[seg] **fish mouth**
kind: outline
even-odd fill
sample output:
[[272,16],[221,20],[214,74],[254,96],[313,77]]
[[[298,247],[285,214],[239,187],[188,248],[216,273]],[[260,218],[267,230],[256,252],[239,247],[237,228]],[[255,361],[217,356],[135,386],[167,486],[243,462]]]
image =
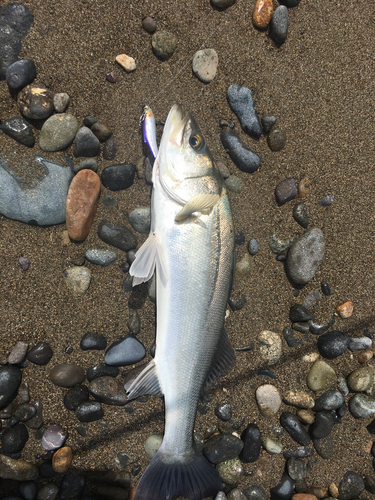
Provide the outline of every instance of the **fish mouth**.
[[177,146],[181,146],[184,134],[184,130],[187,123],[190,117],[190,113],[186,113],[184,117],[183,113],[182,106],[178,104],[174,104],[171,109],[168,115],[165,125],[163,136],[165,135],[169,143]]

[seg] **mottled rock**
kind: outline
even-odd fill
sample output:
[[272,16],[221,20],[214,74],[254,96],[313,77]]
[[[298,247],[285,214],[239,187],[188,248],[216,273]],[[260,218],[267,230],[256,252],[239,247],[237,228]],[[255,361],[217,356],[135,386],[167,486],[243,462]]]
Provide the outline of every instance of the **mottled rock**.
[[102,403],[110,405],[122,406],[126,404],[128,400],[122,384],[116,379],[109,376],[105,376],[94,379],[89,385],[89,391],[96,400]]
[[319,336],[317,343],[318,350],[323,357],[329,359],[333,359],[341,355],[348,349],[350,340],[348,335],[343,332],[337,331],[331,331]]
[[275,190],[275,194],[276,200],[279,206],[280,206],[296,198],[297,194],[297,189],[295,179],[291,178],[287,178],[278,184]]
[[[58,113],[62,113],[66,110],[69,105],[70,101],[70,96],[66,93],[58,93],[54,95],[54,99],[53,100],[55,111]],[[78,127],[77,125],[77,129],[78,131]]]
[[87,268],[83,266],[78,267],[71,267],[64,271],[64,279],[67,285],[74,295],[77,296],[84,294],[90,286],[91,276],[91,271]]
[[273,13],[273,5],[272,0],[257,0],[254,7],[252,17],[253,22],[256,27],[260,29],[266,29],[270,23]]
[[125,54],[120,54],[116,56],[116,62],[124,69],[128,72],[132,72],[135,71],[136,67],[137,67],[134,58]]
[[276,127],[273,127],[267,137],[267,142],[270,149],[275,152],[280,151],[283,149],[286,143],[286,135],[285,131]]
[[78,119],[69,113],[60,113],[52,116],[45,121],[40,132],[39,145],[43,151],[54,152],[59,151],[69,146],[73,141],[79,127]]
[[288,390],[283,395],[283,399],[286,404],[294,406],[300,408],[309,409],[313,408],[315,403],[313,398],[306,393],[302,391],[298,391]]
[[16,141],[24,146],[32,148],[35,144],[35,139],[34,134],[32,128],[22,117],[17,116],[7,120],[0,124],[0,128],[3,132]]
[[40,120],[46,118],[52,114],[54,109],[53,100],[54,95],[50,90],[45,87],[37,85],[28,85],[18,94],[17,101],[18,107],[22,115],[30,119],[36,119]]
[[234,84],[227,89],[227,100],[232,110],[236,115],[240,122],[241,126],[245,133],[258,140],[262,133],[262,129],[259,118],[256,112],[253,97],[251,90],[246,87]]
[[242,475],[243,471],[243,467],[241,462],[238,458],[234,458],[220,463],[215,467],[220,476],[223,482],[227,484],[236,484],[239,480]]
[[262,361],[269,365],[273,365],[277,363],[281,357],[282,351],[282,344],[281,337],[276,333],[269,331],[263,331],[258,335],[258,340],[261,345],[259,350]]
[[216,75],[217,68],[218,64],[218,57],[217,52],[213,49],[205,49],[195,52],[192,63],[192,68],[195,75],[204,83],[208,83],[212,81]]
[[27,342],[21,341],[17,341],[10,353],[7,360],[10,365],[15,364],[21,364],[25,361],[26,357],[26,355],[29,345]]
[[338,306],[336,309],[337,314],[343,319],[349,318],[352,315],[353,311],[353,303],[350,301],[348,301]]
[[169,59],[173,54],[176,49],[177,45],[177,40],[175,36],[171,33],[164,30],[160,30],[155,33],[152,37],[152,48],[156,56],[163,60],[163,61]]
[[314,276],[322,260],[324,253],[324,236],[322,232],[319,228],[312,228],[294,242],[289,250],[286,262],[286,270],[292,282],[298,285],[304,285],[310,281]]
[[280,408],[281,404],[281,398],[278,389],[274,386],[270,384],[265,384],[258,387],[256,391],[256,398],[260,413],[266,417],[271,417],[277,414]]

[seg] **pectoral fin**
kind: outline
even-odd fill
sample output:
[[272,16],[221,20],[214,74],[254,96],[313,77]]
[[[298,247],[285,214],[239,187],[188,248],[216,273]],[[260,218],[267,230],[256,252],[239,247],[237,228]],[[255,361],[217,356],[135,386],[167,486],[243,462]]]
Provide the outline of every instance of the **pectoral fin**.
[[133,277],[133,287],[150,279],[151,279],[156,267],[158,272],[162,274],[162,278],[167,278],[167,271],[166,258],[161,244],[156,234],[157,233],[152,233],[138,250],[136,254],[135,259],[130,268],[129,272]]
[[195,212],[202,212],[206,210],[211,210],[220,199],[220,195],[216,194],[198,194],[192,198],[188,201],[177,215],[176,214],[175,221],[179,222],[185,219],[190,216]]
[[139,397],[143,395],[156,395],[161,397],[162,395],[156,371],[156,365],[153,359],[150,363],[148,363],[141,373],[129,385],[125,384],[125,390],[128,394],[128,399],[134,399]]

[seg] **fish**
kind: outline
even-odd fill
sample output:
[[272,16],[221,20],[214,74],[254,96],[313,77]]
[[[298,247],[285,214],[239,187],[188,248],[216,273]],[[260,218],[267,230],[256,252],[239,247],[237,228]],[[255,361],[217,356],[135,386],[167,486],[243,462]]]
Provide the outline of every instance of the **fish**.
[[145,104],[142,114],[140,118],[140,125],[142,128],[142,133],[144,145],[144,150],[145,156],[151,156],[152,161],[157,157],[158,149],[156,135],[156,120],[151,108]]
[[200,500],[222,491],[222,481],[217,471],[194,446],[193,433],[199,399],[235,362],[235,355],[224,326],[224,317],[233,274],[234,230],[229,200],[223,180],[200,130],[191,112],[184,114],[180,105],[175,104],[168,114],[153,170],[153,186],[151,200],[151,229],[148,238],[138,251],[129,271],[133,278],[133,286],[149,280],[156,269],[156,347],[155,356],[135,379],[124,384],[129,400],[148,394],[164,396],[165,412],[165,429],[161,446],[150,462],[137,485],[134,500],[171,500],[179,496],[194,500]]

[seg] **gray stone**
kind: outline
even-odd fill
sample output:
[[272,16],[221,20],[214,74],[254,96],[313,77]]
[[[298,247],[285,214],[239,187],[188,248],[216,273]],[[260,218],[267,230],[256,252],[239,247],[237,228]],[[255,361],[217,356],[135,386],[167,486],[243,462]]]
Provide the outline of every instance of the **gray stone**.
[[126,227],[121,225],[117,226],[112,225],[109,221],[104,220],[99,223],[98,229],[98,237],[106,243],[126,252],[133,249],[137,248],[137,239],[135,235]]
[[104,377],[99,377],[90,382],[88,389],[95,399],[102,403],[112,405],[121,406],[125,405],[128,401],[127,396],[123,387],[123,384],[118,381],[117,379],[110,376],[102,376]]
[[44,170],[44,176],[35,186],[29,187],[8,168],[7,162],[0,159],[0,213],[11,219],[44,226],[58,224],[65,222],[65,205],[69,186],[73,176],[72,169],[64,166],[58,163],[47,160],[40,156],[36,155],[36,160]]
[[94,134],[99,140],[100,142],[104,142],[108,140],[111,136],[112,135],[112,131],[106,125],[99,122],[96,122],[92,125],[91,130]]
[[84,160],[83,160],[74,166],[73,170],[75,174],[84,169],[89,169],[95,172],[97,172],[98,168],[98,164],[95,158],[88,158]]
[[275,194],[276,200],[279,206],[281,206],[288,202],[292,200],[297,196],[298,192],[296,184],[295,179],[291,178],[287,178],[278,184],[275,190]]
[[324,252],[324,236],[322,231],[318,228],[312,228],[294,242],[289,250],[286,262],[286,270],[292,282],[299,285],[305,285],[313,278],[323,258]]
[[368,337],[364,336],[358,338],[350,337],[349,342],[349,349],[352,351],[356,351],[370,349],[372,348],[372,340]]
[[282,343],[280,335],[271,331],[264,330],[260,333],[258,337],[258,342],[261,344],[259,350],[260,357],[263,362],[270,366],[276,364],[279,360],[281,356],[282,352]]
[[133,364],[143,360],[146,354],[146,351],[142,343],[133,336],[129,334],[121,340],[115,342],[110,346],[105,355],[105,363],[111,366],[125,366]]
[[75,137],[74,155],[77,157],[89,157],[98,156],[100,149],[100,141],[88,127],[81,127],[78,131]]
[[288,29],[288,10],[286,6],[282,5],[276,8],[273,14],[270,24],[270,29],[271,35],[276,44],[280,45],[284,43],[287,37]]
[[265,384],[258,387],[256,391],[256,398],[259,409],[261,414],[265,417],[272,417],[277,414],[280,408],[281,404],[281,399],[280,394],[277,388],[270,384]]
[[207,83],[211,82],[214,78],[216,74],[218,63],[218,57],[217,52],[213,49],[205,49],[195,52],[192,63],[192,68],[194,73],[202,82]]
[[71,267],[64,271],[64,279],[67,285],[73,294],[77,296],[82,295],[86,292],[90,285],[91,277],[91,270],[86,267],[82,266]]
[[294,241],[294,238],[291,238],[283,240],[277,237],[276,233],[273,230],[270,235],[269,246],[272,252],[276,254],[280,254],[284,252],[291,246]]
[[166,60],[170,58],[173,54],[177,46],[177,40],[175,36],[171,33],[167,31],[161,30],[155,33],[152,37],[152,48],[156,56],[158,56],[162,60]]
[[309,221],[308,220],[307,208],[305,204],[304,203],[300,203],[295,206],[293,210],[293,217],[299,225],[305,229],[307,229]]
[[258,243],[256,239],[254,238],[253,238],[249,241],[248,248],[249,254],[253,256],[257,254],[259,249]]
[[279,454],[282,452],[283,448],[282,444],[279,443],[275,441],[271,438],[267,436],[262,436],[262,445],[265,450],[270,454]]
[[16,395],[17,391],[22,379],[22,374],[18,367],[11,365],[9,366],[0,366],[0,410],[4,409],[12,402]]
[[235,193],[239,193],[243,190],[244,185],[243,181],[238,177],[235,175],[230,175],[224,182],[225,185],[228,190]]
[[17,342],[10,353],[8,357],[8,362],[10,365],[15,364],[20,364],[24,362],[25,361],[27,352],[29,345],[27,342],[21,341],[17,341]]
[[48,483],[40,488],[38,491],[36,500],[55,500],[59,491],[59,490],[58,486],[53,483]]
[[275,152],[277,152],[283,149],[286,143],[286,134],[284,130],[277,128],[274,127],[270,132],[267,138],[268,145],[271,150]]
[[262,133],[262,129],[259,118],[255,110],[255,104],[251,90],[246,87],[234,84],[227,89],[227,100],[232,110],[236,115],[240,122],[241,126],[245,133],[258,140]]
[[134,230],[142,234],[147,234],[150,232],[151,220],[151,211],[150,207],[140,207],[131,211],[129,215],[129,221]]
[[252,173],[256,171],[259,167],[261,163],[259,156],[255,153],[248,147],[245,144],[234,131],[230,130],[223,130],[220,134],[220,138],[222,143],[224,147],[227,151],[230,157],[236,166],[242,171],[248,173]]
[[367,366],[367,365],[354,370],[350,373],[348,377],[347,382],[350,391],[355,392],[362,392],[369,391],[373,387],[375,380],[375,369],[371,366]]
[[375,398],[369,396],[361,393],[356,393],[349,401],[349,410],[354,417],[359,418],[366,418],[371,417],[375,415]]
[[43,125],[40,133],[39,144],[40,148],[44,151],[53,152],[59,151],[69,146],[73,141],[79,127],[78,119],[69,113],[60,113],[54,115],[47,119]]
[[[55,111],[58,113],[63,113],[66,109],[68,106],[70,102],[70,98],[68,94],[66,93],[58,93],[54,95],[54,99],[53,100]],[[78,129],[78,124],[77,126],[77,131]]]
[[244,489],[243,491],[245,495],[248,500],[266,500],[270,497],[269,496],[262,486],[258,485],[253,485]]
[[163,437],[162,435],[152,435],[147,438],[144,445],[147,456],[150,460],[153,458],[160,447],[161,443],[162,443]]
[[335,197],[333,196],[335,195],[326,195],[318,200],[318,203],[319,205],[324,207],[329,206],[333,203]]
[[129,309],[129,319],[127,324],[129,329],[132,334],[137,335],[140,331],[140,318],[137,310],[135,309]]
[[85,252],[85,257],[90,263],[103,266],[107,266],[117,260],[117,254],[114,250],[106,249],[90,248]]
[[343,479],[340,482],[338,487],[339,493],[339,497],[338,495],[339,500],[353,500],[359,497],[365,488],[365,484],[363,479],[360,475],[353,471],[347,471],[344,475]]
[[335,390],[329,390],[324,393],[315,401],[315,405],[313,409],[316,413],[323,410],[335,410],[341,407],[344,402],[344,398],[340,392]]
[[264,134],[268,134],[272,128],[275,124],[277,119],[274,115],[267,114],[263,114],[261,118],[261,122]]
[[36,77],[37,73],[35,65],[33,61],[29,59],[22,59],[15,62],[8,67],[6,71],[6,78],[8,86],[11,90],[18,91],[27,85],[32,83]]
[[19,143],[27,147],[33,147],[35,144],[35,139],[33,131],[31,126],[20,116],[15,117],[11,118],[0,124],[0,130]]
[[212,5],[218,9],[223,10],[233,5],[236,1],[237,0],[211,0]]

